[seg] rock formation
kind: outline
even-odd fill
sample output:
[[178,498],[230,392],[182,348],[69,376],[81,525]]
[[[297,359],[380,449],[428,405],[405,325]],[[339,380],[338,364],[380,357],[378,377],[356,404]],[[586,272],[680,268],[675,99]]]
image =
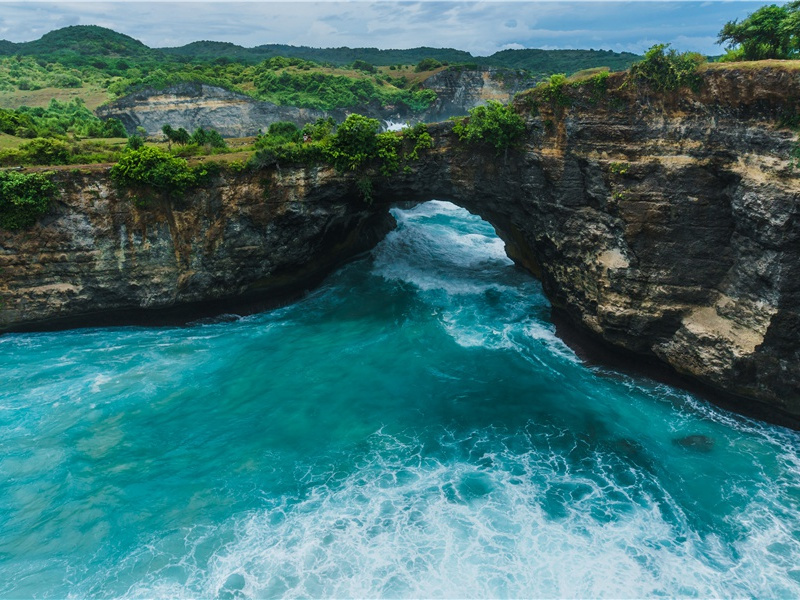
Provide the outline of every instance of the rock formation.
[[[197,83],[175,84],[163,90],[144,89],[97,109],[97,115],[104,119],[113,117],[121,121],[129,133],[134,133],[137,127],[143,127],[149,135],[160,135],[163,125],[168,124],[175,128],[184,127],[189,133],[199,127],[216,129],[225,137],[243,137],[256,135],[259,130],[266,131],[270,124],[279,121],[292,121],[300,127],[321,117],[333,116],[337,121],[342,121],[350,111],[344,109],[329,111],[275,105],[218,87]],[[377,103],[359,108],[357,112],[384,121],[438,121],[457,115],[466,115],[469,110],[491,99],[507,103],[519,92],[533,85],[533,81],[507,69],[466,69],[455,67],[438,72],[421,83],[422,87],[437,92],[436,102],[422,114],[414,114],[405,109],[392,106],[382,107]]]
[[780,124],[800,114],[799,72],[777,68],[706,70],[700,92],[652,93],[613,74],[603,95],[586,87],[569,88],[569,102],[549,102],[536,92],[519,96],[514,106],[527,119],[528,134],[521,148],[500,154],[460,144],[447,123],[432,127],[436,145],[407,172],[374,180],[374,204],[361,201],[352,176],[342,176],[325,167],[304,167],[225,176],[215,186],[179,203],[142,211],[117,194],[104,176],[59,174],[66,191],[58,206],[30,232],[0,232],[0,329],[24,328],[54,319],[116,309],[165,307],[294,288],[376,241],[387,228],[387,209],[393,202],[448,199],[492,222],[514,260],[539,277],[554,307],[587,334],[611,346],[660,361],[722,393],[760,405],[800,422],[800,178],[790,163],[797,136]]
[[196,83],[176,84],[163,90],[144,89],[97,109],[96,113],[101,119],[118,118],[129,133],[134,133],[137,127],[145,128],[147,135],[160,135],[162,127],[167,123],[176,129],[182,127],[191,132],[198,128],[215,129],[225,137],[243,137],[256,135],[259,130],[266,131],[270,124],[279,121],[291,121],[303,125],[327,114],[323,111],[278,105],[255,100],[248,96],[229,91],[219,87]]

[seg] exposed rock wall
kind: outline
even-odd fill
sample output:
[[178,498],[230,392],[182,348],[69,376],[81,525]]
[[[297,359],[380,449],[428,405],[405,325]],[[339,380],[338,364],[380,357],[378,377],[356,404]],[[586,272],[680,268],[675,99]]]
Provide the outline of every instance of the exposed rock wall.
[[718,391],[765,406],[800,423],[800,179],[789,163],[796,135],[779,125],[786,117],[800,114],[800,74],[780,69],[706,71],[701,93],[650,94],[612,74],[607,95],[573,89],[571,107],[552,106],[534,95],[522,95],[515,106],[527,118],[528,134],[522,148],[499,155],[459,144],[449,123],[434,126],[435,147],[408,171],[374,181],[375,204],[368,206],[358,198],[353,177],[340,176],[327,169],[287,168],[250,175],[229,176],[176,206],[141,212],[115,193],[104,177],[62,175],[67,193],[56,209],[32,231],[14,234],[0,231],[0,328],[29,325],[48,319],[115,308],[177,306],[190,302],[262,292],[268,296],[281,286],[297,285],[378,239],[387,228],[387,209],[393,202],[449,199],[492,222],[512,258],[538,276],[555,307],[583,331],[607,344],[660,361]]
[[[181,201],[162,199],[149,208],[137,209],[131,199],[117,191],[105,173],[75,174],[61,171],[57,176],[64,190],[55,208],[32,230],[16,233],[0,232],[0,329],[96,323],[106,313],[139,310],[189,307],[193,304],[252,297],[273,303],[312,286],[340,262],[375,245],[395,224],[388,213],[368,210],[355,192],[352,181],[325,167],[278,171],[220,179],[207,189],[195,190]],[[217,305],[216,312],[224,312],[225,303]]]
[[[210,85],[195,83],[183,83],[162,90],[144,89],[97,109],[97,115],[104,119],[114,117],[121,121],[129,133],[134,133],[137,127],[143,127],[149,135],[160,135],[162,126],[168,124],[175,128],[183,127],[190,132],[199,127],[216,129],[225,137],[255,136],[259,130],[266,131],[270,124],[279,121],[291,121],[301,126],[318,118],[332,116],[340,122],[352,111],[342,110],[327,111],[276,105]],[[470,109],[491,99],[508,103],[515,94],[533,85],[533,81],[506,69],[468,70],[452,68],[437,73],[423,82],[422,86],[437,92],[437,101],[424,114],[413,114],[401,107],[382,107],[377,103],[359,108],[358,113],[384,121],[422,120],[427,122],[443,120],[455,115],[466,115]]]
[[291,121],[301,125],[327,115],[323,111],[278,105],[261,101],[217,87],[203,84],[188,83],[172,86],[164,90],[145,89],[97,109],[97,115],[104,119],[112,117],[120,119],[129,133],[134,133],[137,127],[143,127],[149,135],[160,135],[162,127],[167,123],[176,129],[182,127],[191,132],[200,127],[216,130],[225,137],[238,137],[253,136],[260,130],[266,131],[270,124],[279,121]]
[[468,114],[469,110],[490,100],[500,101],[505,104],[511,101],[515,94],[534,86],[536,81],[528,77],[506,69],[464,69],[453,67],[434,74],[423,82],[423,87],[437,92],[437,101],[425,112],[423,119],[428,122],[445,120],[453,116],[462,116]]

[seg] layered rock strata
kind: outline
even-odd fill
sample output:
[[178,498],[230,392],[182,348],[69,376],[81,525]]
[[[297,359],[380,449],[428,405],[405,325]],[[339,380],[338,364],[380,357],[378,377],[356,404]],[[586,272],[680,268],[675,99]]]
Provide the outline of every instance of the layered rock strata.
[[375,202],[369,206],[360,199],[353,176],[341,176],[326,168],[296,168],[227,176],[182,203],[141,211],[117,195],[104,177],[61,175],[66,192],[56,209],[30,232],[0,234],[0,328],[24,327],[58,317],[128,307],[158,307],[251,294],[302,281],[376,241],[386,229],[387,209],[395,202],[420,202],[434,198],[450,200],[492,222],[514,260],[539,277],[555,308],[588,335],[607,344],[657,361],[722,393],[769,409],[800,424],[800,178],[790,163],[797,136],[782,125],[800,114],[799,72],[780,68],[708,70],[700,92],[652,93],[613,74],[602,94],[588,87],[569,88],[569,101],[550,102],[538,93],[520,95],[514,106],[527,119],[528,133],[521,148],[502,153],[460,145],[448,123],[432,127],[436,145],[420,160],[391,178],[373,177]]
[[104,323],[109,315],[116,321],[130,321],[145,311],[160,319],[159,309],[173,309],[173,318],[184,319],[202,310],[220,312],[244,299],[263,300],[272,305],[312,287],[336,265],[374,246],[395,224],[390,214],[371,210],[362,202],[351,202],[356,192],[351,178],[340,177],[330,168],[306,168],[218,178],[209,188],[195,190],[183,200],[158,199],[146,208],[137,208],[131,197],[116,189],[106,173],[75,174],[64,171],[55,175],[63,190],[56,207],[32,230],[16,233],[0,232],[0,330],[41,328]]

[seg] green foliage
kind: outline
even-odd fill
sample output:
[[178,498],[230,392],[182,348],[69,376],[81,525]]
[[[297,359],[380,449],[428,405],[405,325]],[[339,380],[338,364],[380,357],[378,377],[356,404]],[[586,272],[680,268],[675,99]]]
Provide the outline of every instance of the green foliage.
[[156,147],[145,146],[138,149],[125,152],[111,170],[111,177],[119,186],[132,188],[147,187],[172,195],[179,195],[198,181],[198,172],[191,170],[186,161]]
[[49,208],[51,201],[58,195],[58,188],[47,175],[40,173],[32,173],[28,174],[6,171],[0,171],[0,228],[8,230],[17,230],[32,226]]
[[0,110],[0,131],[21,137],[36,137],[61,136],[71,133],[85,137],[106,138],[128,136],[120,120],[114,118],[102,121],[87,109],[80,98],[76,98],[69,102],[63,102],[53,99],[47,108],[38,108],[22,107],[16,110]]
[[419,61],[415,68],[415,72],[419,72],[430,71],[438,68],[442,66],[442,63],[434,58],[426,58],[420,61]]
[[475,107],[469,111],[469,118],[456,122],[453,130],[460,140],[475,145],[483,145],[493,147],[498,155],[510,147],[521,137],[525,130],[525,124],[521,117],[514,112],[508,107],[496,101],[489,101],[488,105]]
[[388,131],[377,134],[377,146],[376,153],[380,163],[380,171],[382,175],[389,176],[398,171],[400,166],[400,153],[402,146],[402,138],[394,132]]
[[275,122],[270,125],[267,135],[263,141],[269,141],[269,145],[278,145],[292,142],[297,143],[302,140],[302,133],[295,123],[291,122]]
[[368,204],[372,204],[374,198],[373,195],[373,184],[372,179],[368,176],[364,175],[356,180],[356,186],[363,200]]
[[310,123],[305,125],[302,130],[302,135],[307,135],[313,141],[321,142],[327,140],[333,134],[336,124],[332,117],[328,117],[326,118],[318,118],[316,122],[312,124]]
[[590,97],[590,101],[594,103],[598,103],[607,95],[608,89],[608,85],[609,71],[602,71],[591,77],[590,82],[591,88]]
[[138,135],[131,135],[128,139],[126,146],[127,149],[132,150],[137,150],[144,146],[145,142],[144,138]]
[[70,148],[68,144],[60,140],[48,138],[37,138],[23,144],[19,148],[20,155],[23,156],[26,164],[45,165],[58,165],[69,164],[70,160]]
[[4,109],[0,109],[0,132],[26,138],[36,136],[37,128],[36,124],[30,115],[17,111]]
[[566,74],[561,74],[554,74],[550,76],[549,81],[541,86],[541,95],[544,100],[551,103],[555,107],[566,107],[570,105],[570,97],[565,93],[565,89],[567,82]]
[[723,59],[728,60],[788,59],[796,57],[800,52],[800,1],[793,1],[782,6],[772,5],[761,7],[741,22],[735,20],[726,23],[718,35],[718,44],[727,43],[728,54]]
[[215,129],[205,129],[201,127],[194,131],[190,139],[190,143],[196,144],[199,146],[204,146],[215,149],[223,149],[227,148],[227,144],[222,136]]
[[173,129],[170,124],[165,124],[162,128],[162,132],[167,138],[170,144],[175,143],[179,145],[184,146],[191,141],[191,135],[183,128]]
[[419,160],[419,152],[429,149],[433,147],[433,140],[427,129],[426,123],[418,123],[413,127],[403,131],[403,137],[408,140],[413,144],[411,150],[408,152],[407,159],[414,160]]
[[705,58],[699,54],[691,52],[677,53],[673,48],[666,51],[670,44],[658,44],[651,47],[646,53],[644,59],[631,67],[630,74],[634,81],[645,83],[657,91],[674,91],[684,86],[696,91],[699,87],[701,79],[697,72],[699,65],[705,62]]
[[609,167],[610,172],[616,175],[625,175],[629,169],[629,165],[626,163],[616,162],[612,162]]
[[354,70],[358,70],[363,71],[369,73],[374,73],[377,71],[374,65],[362,60],[356,60],[353,62],[352,67]]
[[379,121],[356,114],[350,114],[339,127],[336,134],[331,141],[327,149],[327,156],[331,163],[340,171],[355,171],[362,167],[371,160],[377,157],[378,140],[377,136],[381,127]]

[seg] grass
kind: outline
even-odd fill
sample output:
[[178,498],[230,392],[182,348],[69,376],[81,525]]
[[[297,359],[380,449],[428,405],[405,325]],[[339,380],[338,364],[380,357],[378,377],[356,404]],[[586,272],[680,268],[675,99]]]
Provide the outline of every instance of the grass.
[[727,70],[736,69],[755,70],[767,67],[774,68],[778,68],[789,71],[796,71],[800,70],[800,60],[784,60],[770,59],[772,60],[750,61],[706,63],[699,67],[699,71],[710,70]]
[[38,90],[22,91],[0,91],[0,108],[15,109],[21,106],[38,107],[46,108],[50,102],[54,98],[60,101],[67,102],[79,97],[83,99],[87,108],[92,111],[110,99],[107,92],[98,88],[85,87],[65,89],[59,88],[43,88]]
[[594,67],[596,68],[585,69],[577,72],[567,78],[567,81],[571,83],[582,81],[590,78],[602,72],[610,72],[610,67]]
[[17,149],[20,144],[24,143],[28,140],[7,134],[3,133],[0,133],[0,150]]

